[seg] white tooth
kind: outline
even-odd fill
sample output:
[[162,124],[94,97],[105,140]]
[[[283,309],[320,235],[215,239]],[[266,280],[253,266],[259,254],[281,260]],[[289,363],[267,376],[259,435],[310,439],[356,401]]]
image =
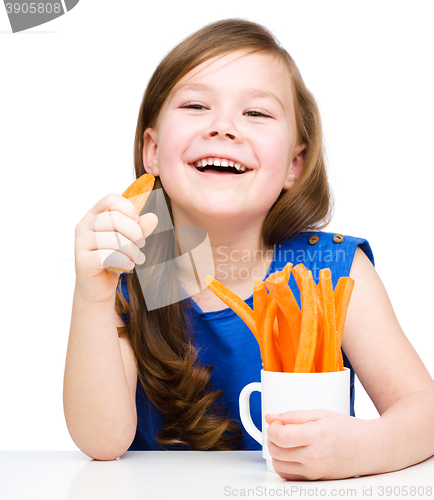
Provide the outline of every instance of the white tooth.
[[240,166],[239,170],[242,172],[244,172],[246,169],[246,167],[244,166]]
[[221,166],[224,167],[228,167],[229,165],[227,160],[222,160],[221,162]]
[[195,162],[195,166],[200,168],[201,166],[202,168],[202,160],[198,160],[200,161]]
[[208,158],[207,160],[207,164],[209,165],[213,165],[213,160],[212,158]]
[[237,170],[241,170],[240,169],[241,164],[239,163],[235,163],[235,165],[234,165]]
[[234,162],[233,161],[229,161],[229,166],[232,167],[234,166]]
[[215,159],[214,162],[214,166],[220,166],[220,161],[219,159]]

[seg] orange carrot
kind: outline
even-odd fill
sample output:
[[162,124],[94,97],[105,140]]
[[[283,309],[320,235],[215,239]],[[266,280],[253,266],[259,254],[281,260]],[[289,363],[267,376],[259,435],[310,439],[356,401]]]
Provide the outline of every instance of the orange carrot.
[[285,316],[282,310],[278,307],[276,316],[278,324],[279,339],[279,343],[281,355],[282,367],[284,372],[293,372],[294,370],[295,360],[297,349],[295,345],[295,340],[287,321]]
[[259,344],[262,351],[261,340],[261,327],[265,312],[267,301],[267,292],[266,287],[264,282],[256,279],[253,291],[253,309],[255,320],[256,329],[256,333],[255,337]]
[[321,293],[323,310],[324,324],[324,350],[322,370],[324,372],[332,372],[336,371],[336,356],[337,352],[336,345],[337,341],[336,336],[336,321],[333,288],[330,269],[321,269],[319,273],[319,286]]
[[283,277],[279,277],[273,280],[270,276],[265,281],[268,290],[273,296],[287,319],[290,326],[293,330],[297,331],[297,323],[299,325],[301,316],[300,309],[290,287]]
[[284,267],[282,271],[284,277],[286,282],[288,283],[293,265],[293,264],[289,262]]
[[292,272],[299,288],[301,287],[301,273],[304,271],[306,271],[306,268],[303,263],[301,263],[293,267]]
[[[273,332],[274,338],[275,338],[277,343],[280,345],[279,340],[279,335],[278,324],[277,315],[276,317],[273,326]],[[280,308],[279,309],[280,311]]]
[[[279,340],[282,356],[282,364],[286,367],[291,367],[292,372],[299,343],[301,314],[299,306],[288,284],[283,276],[273,279],[268,278],[265,282],[268,289],[276,301],[282,314],[286,321],[282,324],[280,313],[277,313],[279,336]],[[287,368],[283,369],[287,372]]]
[[134,205],[139,215],[145,204],[150,192],[152,191],[155,181],[155,177],[149,174],[145,173],[133,182],[124,192],[122,196],[130,200]]
[[[256,333],[255,337],[259,345],[261,355],[261,359],[264,360],[265,356],[262,334],[262,324],[264,317],[268,298],[265,283],[256,279],[253,292],[253,309],[255,321],[256,329]],[[264,361],[263,362],[264,367]]]
[[229,307],[243,320],[257,339],[257,334],[255,318],[253,310],[238,296],[214,278],[208,275],[204,282],[214,294],[218,297]]
[[283,277],[284,275],[282,270],[278,270],[273,273],[272,272],[269,276],[265,281],[272,280],[273,280],[279,277]]
[[316,301],[318,317],[318,322],[317,341],[315,357],[314,364],[314,372],[320,373],[323,369],[324,347],[324,314],[322,304],[322,300],[320,288],[317,286],[315,287],[316,293]]
[[282,372],[282,365],[279,353],[278,354],[277,346],[273,338],[273,326],[278,306],[276,302],[272,296],[268,296],[265,313],[261,327],[261,342],[262,346],[261,355],[263,352],[263,358],[262,358],[264,370],[276,372]]
[[[306,270],[306,269],[303,263],[299,264],[293,268],[293,274],[299,288],[300,290],[301,286],[301,273]],[[317,306],[322,312],[322,308],[321,293],[319,287],[315,284],[315,291],[317,299]]]
[[[315,285],[315,292],[318,320],[317,341],[316,345],[314,363],[312,369],[312,371],[317,373],[322,372],[324,352],[324,317],[322,303],[321,292],[319,286]],[[301,274],[303,271],[307,271],[303,263],[301,263],[293,268],[293,274],[297,284],[298,288],[301,289]]]
[[280,310],[280,308],[278,306],[276,315],[273,326],[273,337],[278,347],[279,353],[280,351],[280,343],[279,336],[278,323],[277,314]]
[[[288,349],[288,341],[291,340],[291,335],[284,316],[279,306],[278,308],[277,306],[275,320],[273,326],[273,339],[275,343],[275,348],[279,355],[281,370],[287,372],[289,367],[293,368],[293,363],[287,361],[287,357],[294,356],[291,344],[291,349]],[[271,274],[266,281],[275,281],[276,279],[283,278],[287,283],[289,280],[292,267],[292,263],[287,263],[281,271],[277,271]],[[282,337],[280,336],[279,325],[281,330],[283,331]],[[281,345],[281,337],[283,344]],[[282,351],[282,346],[283,345],[283,354]]]
[[343,371],[343,362],[341,348],[345,323],[347,311],[355,281],[349,277],[340,277],[335,288],[334,295],[336,314],[336,338],[337,360],[337,371]]
[[315,285],[311,271],[305,271],[301,273],[301,319],[299,347],[297,353],[294,372],[303,373],[307,373],[311,372],[314,360],[318,325],[318,318],[315,294]]
[[[155,177],[149,174],[145,173],[133,182],[124,192],[122,196],[130,200],[133,204],[139,216],[146,203],[148,197],[154,186],[155,181]],[[105,270],[109,272],[119,273],[128,272],[124,269],[110,266]]]

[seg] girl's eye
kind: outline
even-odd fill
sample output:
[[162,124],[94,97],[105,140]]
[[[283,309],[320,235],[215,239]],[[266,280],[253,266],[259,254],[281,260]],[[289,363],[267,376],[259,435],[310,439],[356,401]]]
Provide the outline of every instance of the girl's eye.
[[270,115],[263,113],[259,111],[254,111],[254,110],[252,111],[248,111],[245,113],[247,116],[256,117],[266,117],[270,118]]
[[200,104],[196,103],[188,103],[190,104],[183,105],[182,108],[191,109],[196,109],[200,110],[203,109],[207,109],[206,107]]

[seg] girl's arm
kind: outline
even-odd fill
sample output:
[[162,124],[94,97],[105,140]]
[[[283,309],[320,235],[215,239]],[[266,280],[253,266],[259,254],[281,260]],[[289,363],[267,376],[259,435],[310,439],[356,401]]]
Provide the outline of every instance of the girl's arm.
[[137,418],[135,400],[137,373],[134,354],[127,340],[118,338],[117,326],[124,326],[115,311],[115,298],[119,275],[104,270],[108,258],[112,267],[132,269],[136,263],[143,263],[144,257],[139,248],[145,244],[144,238],[150,234],[158,221],[154,214],[145,214],[140,219],[133,204],[128,200],[116,194],[110,194],[99,201],[84,217],[76,227],[75,251],[76,284],[74,294],[70,334],[67,352],[64,381],[64,409],[67,426],[73,440],[82,451],[91,457],[102,460],[112,460],[124,453],[129,447],[135,436]]
[[137,418],[136,414],[135,399],[137,372],[134,355],[127,339],[118,337],[117,326],[122,326],[124,322],[116,315],[114,307],[114,299],[107,302],[89,302],[75,290],[70,333],[65,369],[64,384],[64,411],[69,432],[76,445],[87,455],[98,460],[112,460],[123,454],[129,447],[135,436]]
[[397,470],[419,462],[434,454],[434,382],[400,327],[385,289],[374,268],[361,249],[357,249],[350,275],[355,280],[355,284],[347,315],[343,344],[343,348],[357,375],[378,410],[380,417],[372,420],[363,420],[326,411],[305,411],[291,412],[267,418],[270,425],[268,433],[275,468],[281,476],[290,479],[342,478],[357,475],[373,474]]
[[421,461],[434,454],[434,382],[418,355],[404,334],[399,324],[385,289],[373,266],[362,251],[358,248],[351,271],[351,275],[359,285],[354,289],[355,294],[353,307],[349,310],[343,347],[359,379],[375,405],[381,417],[378,423],[381,430],[383,449],[374,445],[372,450],[383,456],[384,462],[378,472],[397,470]]

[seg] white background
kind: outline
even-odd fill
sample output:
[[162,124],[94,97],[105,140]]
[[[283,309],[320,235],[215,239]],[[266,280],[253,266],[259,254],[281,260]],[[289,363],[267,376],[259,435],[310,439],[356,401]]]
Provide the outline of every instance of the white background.
[[[434,104],[432,5],[430,1],[272,1],[158,2],[136,0],[82,0],[69,14],[23,33],[12,34],[4,7],[0,4],[0,117],[2,310],[0,356],[0,450],[75,450],[64,423],[62,400],[63,373],[74,283],[74,228],[86,212],[102,197],[111,191],[121,193],[133,179],[133,143],[138,109],[147,82],[160,59],[179,41],[208,22],[229,17],[244,17],[269,27],[295,59],[307,84],[318,100],[323,118],[331,181],[336,199],[336,214],[328,230],[367,238],[373,249],[378,270],[388,290],[402,327],[434,376],[434,352],[432,252],[434,239],[432,227]],[[359,417],[374,418],[377,412],[359,387],[355,407]]]

